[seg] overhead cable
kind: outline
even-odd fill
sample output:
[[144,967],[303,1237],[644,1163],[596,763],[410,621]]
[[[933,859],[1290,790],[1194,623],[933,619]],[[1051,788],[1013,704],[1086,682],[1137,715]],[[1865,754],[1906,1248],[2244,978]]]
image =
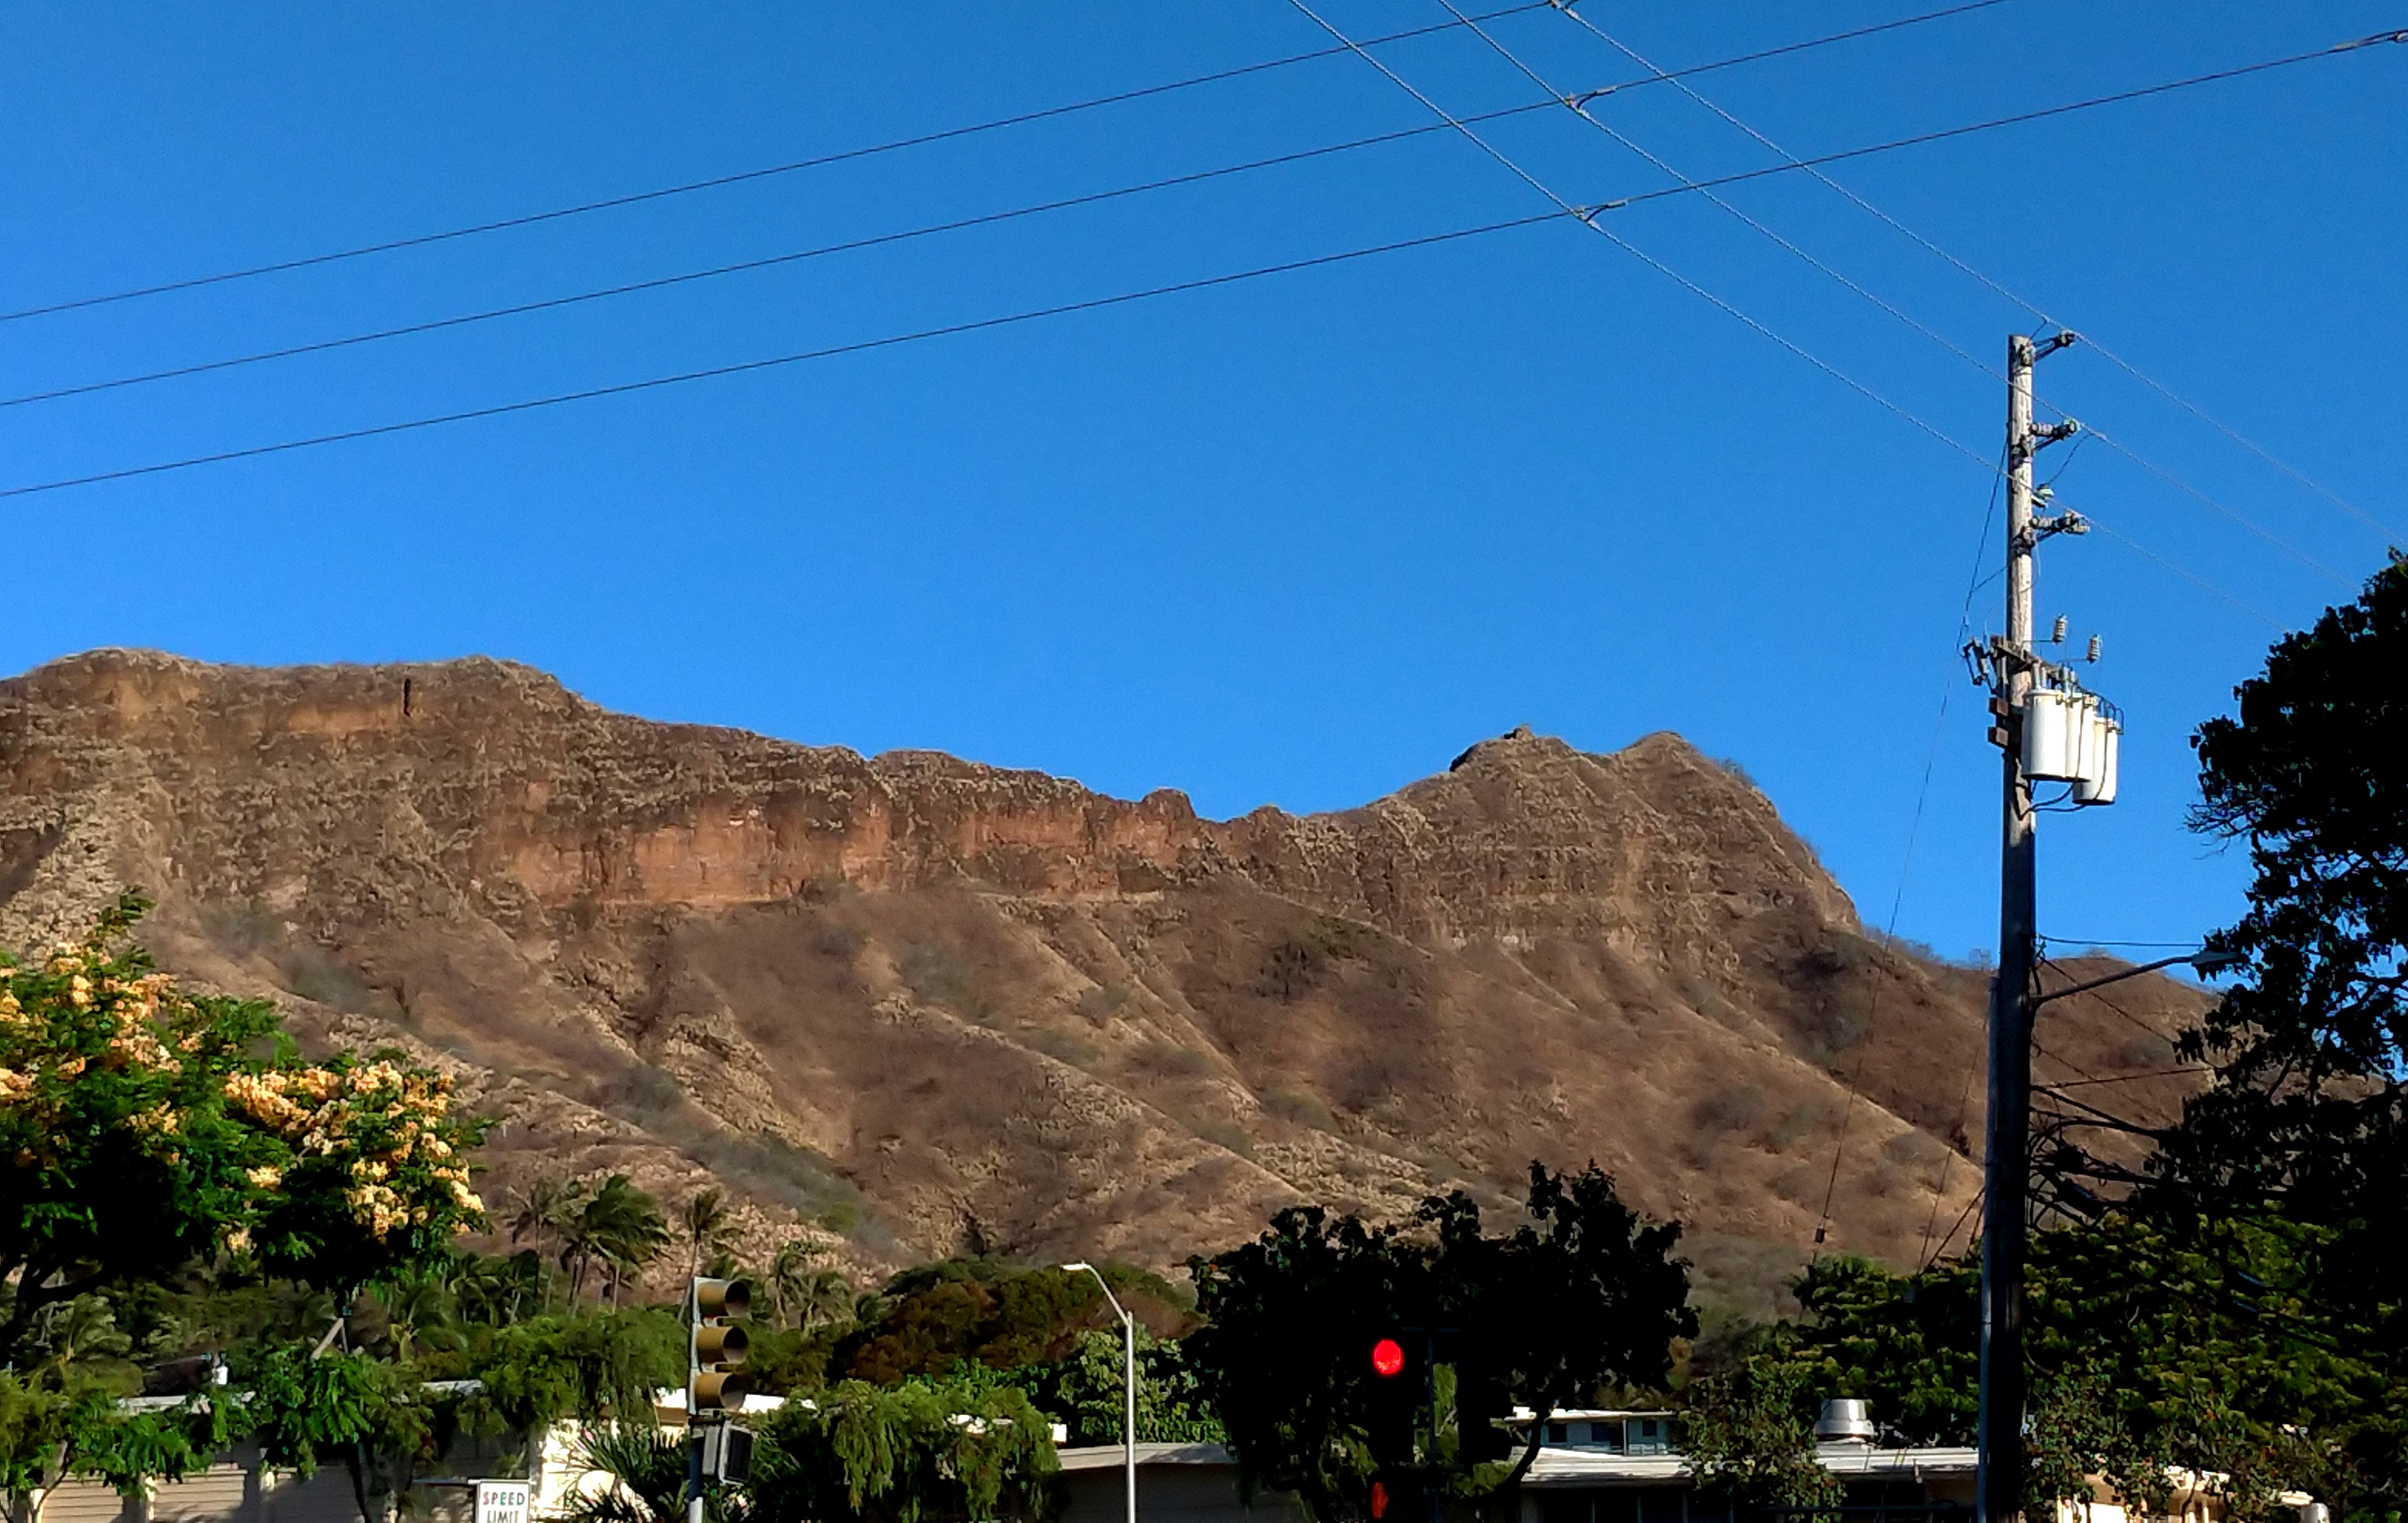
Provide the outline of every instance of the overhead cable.
[[[1588,110],[1586,97],[1562,93],[1476,20],[1447,0],[1439,2],[1462,25],[1531,81],[1559,100],[1575,116],[1691,191],[1821,274],[1984,375],[2003,384],[2006,379],[1999,369],[1697,181]],[[2356,584],[2251,519],[2147,460],[2115,439],[2099,434],[2101,443],[2346,590]],[[1871,214],[1964,269],[1973,268],[1821,171],[1807,165],[1784,148],[1670,75],[1657,70],[1656,77],[1674,83],[1683,93]],[[1656,69],[1653,62],[1581,16],[1582,24],[1644,68]]]
[[[44,389],[0,399],[0,409],[51,401],[322,352],[648,292],[1123,198],[1449,131],[1448,122],[1436,122],[1318,147],[984,214],[605,287],[210,360]],[[1683,180],[1676,171],[1587,112],[1579,103],[1601,93],[1593,90],[1577,96],[1560,96],[1466,115],[1464,123],[1486,122],[1567,106],[1675,178],[1677,186],[1604,203],[1614,208],[1671,195],[1698,193],[1820,271],[1997,380],[2000,372],[1712,193],[1713,187],[1769,171],[1698,180]],[[1796,165],[1802,168],[1832,158],[1857,157],[1921,144],[1929,135],[1850,150]],[[1949,130],[1953,136],[2016,124],[2024,118],[2006,118]],[[2272,538],[2211,499],[2210,503],[2271,541]],[[2155,469],[2118,443],[2113,446],[2147,468]],[[1725,65],[1698,65],[1692,73]],[[1654,76],[1634,83],[1657,82]]]
[[2218,1070],[2208,1065],[2188,1065],[2180,1067],[2169,1068],[2058,1082],[2055,1085],[2034,1086],[2042,1088],[2064,1088],[2143,1081],[2161,1078],[2212,1074]]
[[[475,324],[761,270],[1153,193],[1394,142],[1446,130],[1441,124],[1429,124],[1012,208],[668,275],[208,361],[0,397],[0,409],[57,400]],[[1485,112],[1478,120],[1492,120],[1551,108],[1554,101],[1542,101]]]
[[[1591,231],[1775,344],[1995,475],[1999,467],[1990,459],[1604,226],[1602,213],[1633,198],[1579,209],[1462,121],[1453,115],[1300,0],[1290,0],[1291,5],[1503,167]],[[2279,629],[2284,625],[2236,598],[2085,513],[2086,520],[2140,553]],[[1656,194],[1680,194],[1681,187]]]
[[137,466],[0,488],[1,500],[351,441],[792,366],[1108,308],[1467,239],[1555,221],[1563,213],[1551,211],[1222,274],[773,356],[568,392]]
[[[783,176],[1176,93],[1345,53],[1347,50],[1333,46],[1200,75],[781,164],[338,250],[0,312],[0,323],[294,271],[519,228]],[[1984,9],[2005,0],[1975,1],[1683,68],[1672,77],[1702,74]],[[1381,46],[1449,30],[1458,22],[1449,22],[1396,32],[1365,40],[1364,46]],[[1547,6],[1552,0],[1529,0],[1483,13],[1480,20],[1495,20]],[[1656,76],[1603,86],[1597,93],[1610,93],[1661,82]]]
[[[1841,156],[1803,159],[1683,81],[1680,71],[1665,71],[1568,4],[1558,0],[1553,7],[1599,39],[1781,157],[1788,167],[1803,170],[1851,203],[2048,326],[2066,326],[2037,305],[1819,169]],[[2238,78],[2386,44],[2408,43],[2408,28],[2370,35],[2324,48],[2000,120],[2000,123],[2029,121]],[[2100,343],[2086,329],[2081,338],[2100,356],[2394,542],[2401,537],[2369,513],[2309,478]],[[1457,24],[1477,24],[1457,12]],[[2211,501],[2217,510],[2239,517]],[[2127,451],[2128,457],[2155,471]]]

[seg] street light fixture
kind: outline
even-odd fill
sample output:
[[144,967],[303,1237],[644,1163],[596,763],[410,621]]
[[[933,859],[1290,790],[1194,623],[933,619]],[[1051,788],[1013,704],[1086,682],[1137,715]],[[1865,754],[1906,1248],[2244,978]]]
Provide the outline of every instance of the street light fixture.
[[2187,965],[2201,976],[2211,976],[2245,964],[2248,958],[2238,953],[2202,949],[2159,959],[2109,975],[2034,996],[2029,999],[2028,1009],[2036,1013],[2040,1005],[2065,997],[2087,992],[2176,965]]
[[1126,1523],[1138,1523],[1138,1488],[1135,1448],[1136,1441],[1136,1397],[1135,1327],[1133,1316],[1121,1305],[1097,1269],[1084,1261],[1061,1264],[1064,1272],[1085,1272],[1094,1276],[1112,1310],[1123,1321],[1125,1335],[1125,1401],[1124,1441]]

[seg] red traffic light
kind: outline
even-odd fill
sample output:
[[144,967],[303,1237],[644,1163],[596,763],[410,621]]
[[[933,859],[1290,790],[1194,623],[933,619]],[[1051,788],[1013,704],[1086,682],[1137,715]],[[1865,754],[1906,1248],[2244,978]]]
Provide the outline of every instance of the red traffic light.
[[1370,1353],[1371,1367],[1377,1375],[1383,1378],[1395,1377],[1405,1370],[1406,1355],[1400,1344],[1393,1338],[1382,1338],[1373,1344]]
[[1375,1479],[1370,1487],[1369,1511],[1371,1518],[1375,1520],[1383,1519],[1390,1509],[1390,1496],[1383,1483]]

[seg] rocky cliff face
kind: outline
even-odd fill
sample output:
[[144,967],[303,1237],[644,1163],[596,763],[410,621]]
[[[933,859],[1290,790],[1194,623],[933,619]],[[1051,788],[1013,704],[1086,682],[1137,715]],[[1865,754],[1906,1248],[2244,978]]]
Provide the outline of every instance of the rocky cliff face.
[[[71,927],[126,883],[161,898],[148,935],[165,965],[194,979],[281,999],[312,1042],[406,1045],[451,1067],[501,1125],[488,1149],[493,1200],[539,1174],[624,1168],[673,1201],[716,1178],[744,1199],[752,1250],[790,1234],[825,1240],[865,1270],[976,1240],[1013,1252],[1169,1261],[1249,1235],[1276,1205],[1305,1197],[1384,1212],[1455,1185],[1502,1201],[1531,1160],[1605,1163],[1647,1208],[1691,1223],[1691,1250],[1711,1283],[1757,1295],[1806,1253],[1828,1195],[1836,1247],[1909,1259],[1971,1199],[1983,976],[1868,941],[1844,896],[1755,788],[1668,734],[1599,757],[1523,731],[1473,746],[1442,773],[1342,814],[1201,820],[1180,793],[1112,800],[1068,781],[913,752],[874,756],[607,713],[532,669],[499,662],[257,670],[107,650],[0,682],[0,936],[26,943]],[[2081,1004],[2064,1013],[2050,1059],[2089,1073],[2128,1070],[2196,998],[2160,984],[2116,1020]]]

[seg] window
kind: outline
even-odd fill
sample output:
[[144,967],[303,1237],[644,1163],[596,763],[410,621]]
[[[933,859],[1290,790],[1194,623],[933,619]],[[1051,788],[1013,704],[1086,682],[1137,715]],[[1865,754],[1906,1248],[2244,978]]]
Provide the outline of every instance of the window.
[[1544,1442],[1550,1444],[1564,1444],[1569,1443],[1569,1425],[1562,1423],[1550,1423],[1545,1426]]
[[1627,1422],[1628,1448],[1632,1454],[1658,1454],[1666,1452],[1669,1447],[1666,1423],[1660,1418],[1633,1418]]
[[1589,1441],[1592,1444],[1619,1452],[1623,1446],[1623,1431],[1621,1422],[1596,1421],[1589,1424]]

